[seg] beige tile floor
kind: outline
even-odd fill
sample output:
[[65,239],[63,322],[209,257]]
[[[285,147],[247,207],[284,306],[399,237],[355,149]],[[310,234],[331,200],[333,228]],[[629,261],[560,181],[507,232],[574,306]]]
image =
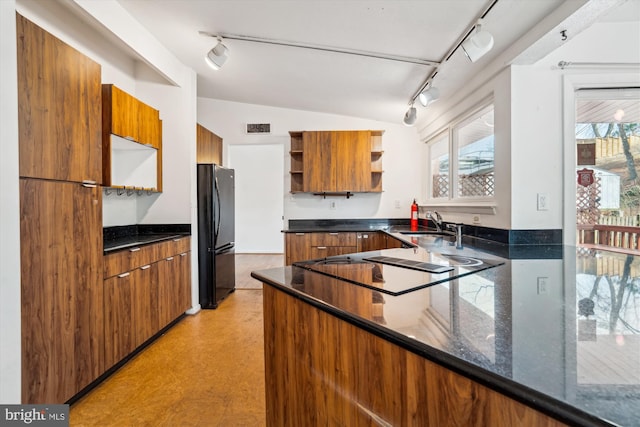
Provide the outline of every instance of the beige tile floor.
[[264,365],[262,313],[262,284],[249,276],[250,271],[283,265],[283,255],[238,255],[236,265],[237,289],[215,310],[204,310],[193,316],[186,317],[70,408],[70,426],[265,426]]

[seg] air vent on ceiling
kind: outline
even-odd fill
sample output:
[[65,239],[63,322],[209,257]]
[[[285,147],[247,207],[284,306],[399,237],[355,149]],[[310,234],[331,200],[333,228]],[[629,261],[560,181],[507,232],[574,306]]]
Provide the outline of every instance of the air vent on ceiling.
[[249,134],[269,134],[270,132],[270,123],[247,123],[246,128],[246,133]]

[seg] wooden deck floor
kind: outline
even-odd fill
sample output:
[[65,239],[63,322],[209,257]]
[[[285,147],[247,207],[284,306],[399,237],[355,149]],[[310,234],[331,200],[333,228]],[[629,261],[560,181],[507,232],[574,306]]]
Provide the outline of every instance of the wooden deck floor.
[[189,315],[70,408],[70,426],[265,426],[264,367],[262,309],[262,284],[249,277],[250,271],[283,265],[283,255],[241,255],[237,256],[236,289],[216,310],[204,310],[193,316]]

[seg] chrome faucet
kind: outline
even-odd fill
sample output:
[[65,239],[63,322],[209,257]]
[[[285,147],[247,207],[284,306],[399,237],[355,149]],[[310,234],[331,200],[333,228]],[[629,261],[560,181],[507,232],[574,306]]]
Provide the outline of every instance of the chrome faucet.
[[434,223],[437,231],[442,233],[442,218],[440,214],[436,211],[427,211],[426,214],[427,219],[431,219]]
[[454,230],[456,239],[456,248],[461,249],[462,247],[462,230],[463,224],[461,223],[450,223],[445,226],[449,229]]

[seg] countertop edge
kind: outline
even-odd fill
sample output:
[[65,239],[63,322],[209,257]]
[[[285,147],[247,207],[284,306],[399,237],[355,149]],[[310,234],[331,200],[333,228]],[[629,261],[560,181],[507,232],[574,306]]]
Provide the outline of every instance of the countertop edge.
[[[191,237],[191,234],[181,233],[174,233],[170,234],[166,234],[158,235],[157,238],[153,238],[146,240],[143,242],[132,242],[119,245],[111,247],[105,245],[103,249],[103,254],[105,255],[116,252],[128,249],[133,247],[144,246],[178,238]],[[154,236],[152,235],[146,235],[149,236]]]
[[498,375],[463,360],[455,358],[439,350],[424,344],[415,343],[405,336],[334,307],[322,301],[297,292],[293,289],[261,275],[259,271],[251,271],[251,277],[286,293],[319,309],[400,347],[457,373],[493,390],[522,403],[553,418],[570,425],[583,426],[616,426],[607,421],[585,412],[566,403],[509,379]]

